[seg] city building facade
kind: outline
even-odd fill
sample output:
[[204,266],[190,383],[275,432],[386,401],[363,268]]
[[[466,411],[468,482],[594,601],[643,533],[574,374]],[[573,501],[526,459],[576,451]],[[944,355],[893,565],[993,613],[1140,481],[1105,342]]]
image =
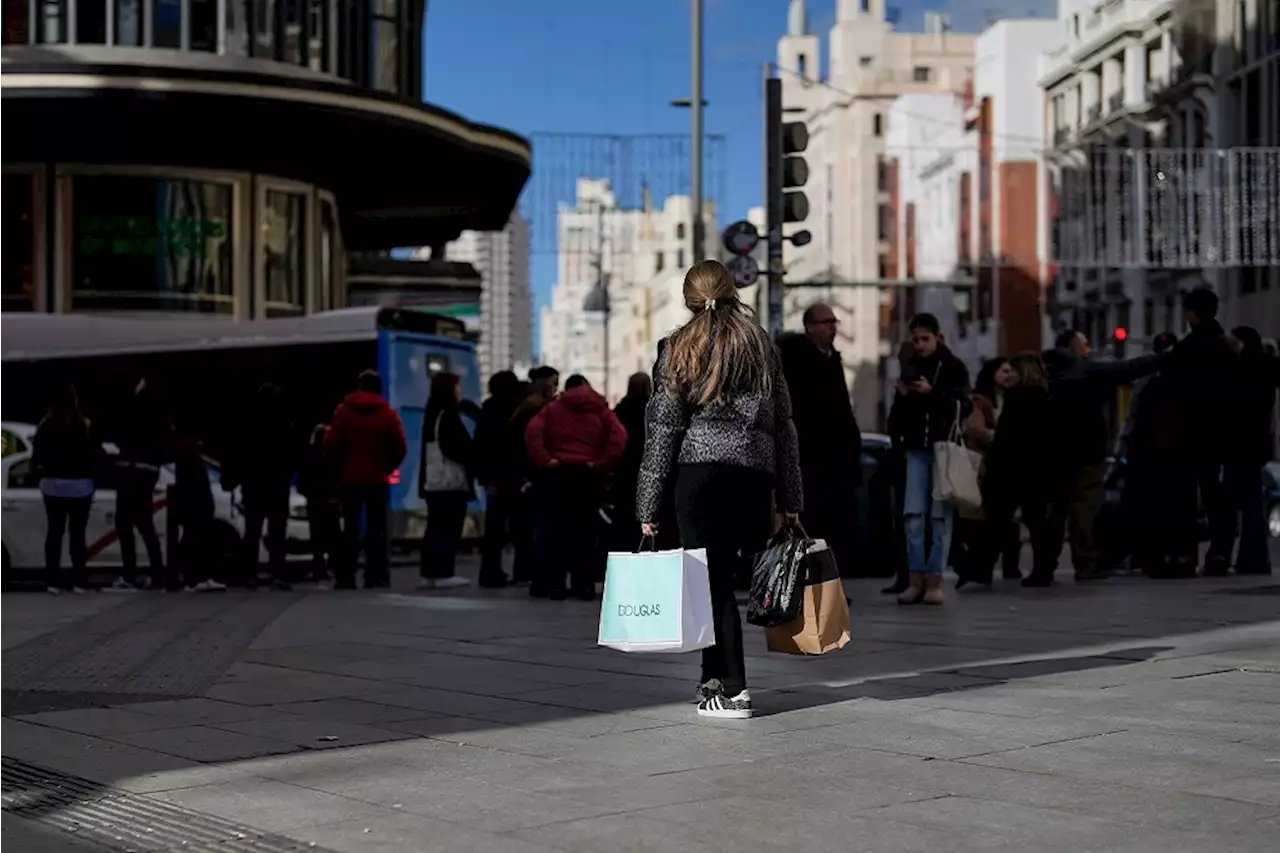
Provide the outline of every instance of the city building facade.
[[[687,195],[668,196],[659,208],[645,191],[640,209],[622,208],[609,180],[582,177],[577,183],[575,203],[562,205],[558,213],[557,279],[552,288],[550,304],[540,311],[540,340],[543,362],[554,366],[565,376],[579,372],[612,401],[622,397],[630,374],[652,369],[658,340],[688,318],[680,293],[685,272],[692,264],[691,201]],[[715,206],[706,203],[703,213],[705,234],[715,235]]]
[[831,304],[841,324],[837,347],[841,350],[856,409],[866,418],[881,409],[884,398],[883,360],[889,353],[889,342],[881,337],[882,282],[889,276],[889,235],[881,220],[881,210],[888,202],[886,145],[891,123],[889,107],[898,96],[917,93],[962,92],[972,73],[974,36],[951,32],[944,17],[933,15],[923,33],[898,32],[884,0],[837,0],[836,20],[828,35],[827,69],[824,77],[820,37],[809,32],[804,0],[792,0],[787,33],[778,43],[777,68],[782,81],[784,110],[798,110],[786,120],[805,120],[810,140],[804,156],[810,169],[805,191],[811,206],[807,219],[787,231],[810,230],[814,240],[801,249],[788,245],[783,252],[789,289],[784,296],[785,327],[798,330],[804,308],[818,300]]
[[443,245],[466,229],[502,229],[530,172],[531,146],[518,136],[421,103],[424,0],[311,1],[254,4],[251,0],[61,0],[5,4],[2,91],[6,131],[3,170],[5,260],[3,310],[201,315],[232,320],[296,315],[347,305],[348,257],[408,245]]
[[516,212],[503,230],[487,232],[467,231],[445,247],[445,260],[472,265],[482,279],[478,315],[475,319],[478,341],[477,354],[482,375],[487,377],[500,370],[508,370],[531,361],[533,320],[530,272],[530,238],[528,221]]

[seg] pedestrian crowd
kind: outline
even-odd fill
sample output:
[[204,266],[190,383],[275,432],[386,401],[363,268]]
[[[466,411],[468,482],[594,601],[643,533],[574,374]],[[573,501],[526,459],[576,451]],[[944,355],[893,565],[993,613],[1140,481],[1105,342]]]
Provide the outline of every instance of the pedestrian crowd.
[[[635,374],[616,409],[584,377],[536,367],[523,382],[510,370],[492,376],[483,405],[464,399],[457,374],[435,373],[425,405],[416,483],[428,510],[421,550],[422,585],[430,590],[466,586],[454,567],[478,484],[486,502],[479,584],[488,589],[522,584],[534,598],[593,600],[604,577],[608,551],[634,551],[638,545],[706,550],[716,644],[704,650],[699,710],[714,717],[750,715],[736,590],[749,586],[753,558],[781,526],[825,541],[842,575],[870,577],[897,570],[889,592],[903,605],[944,603],[943,571],[954,568],[957,588],[990,586],[998,562],[1003,576],[1031,587],[1050,587],[1066,543],[1077,582],[1101,581],[1123,560],[1154,579],[1270,573],[1261,473],[1274,454],[1273,407],[1280,381],[1280,360],[1249,326],[1224,331],[1213,291],[1204,287],[1184,295],[1186,334],[1156,336],[1152,354],[1128,360],[1097,359],[1082,331],[1062,330],[1051,349],[989,360],[971,384],[968,367],[949,349],[936,316],[917,314],[901,350],[887,430],[890,447],[864,485],[863,442],[836,342],[839,320],[830,305],[814,304],[804,313],[804,332],[771,342],[720,263],[706,260],[687,271],[683,294],[692,319],[659,343],[652,374]],[[198,441],[178,438],[145,381],[134,393],[121,446],[116,521],[124,568],[115,588],[138,587],[135,531],[142,536],[153,578],[173,588],[220,589],[225,582],[256,583],[263,526],[272,585],[288,587],[284,539],[292,483],[305,498],[316,575],[332,575],[335,588],[353,588],[362,548],[365,588],[388,587],[388,491],[406,455],[405,431],[375,372],[366,371],[326,424],[314,426],[300,442],[279,388],[262,385],[245,420],[253,426],[229,451],[219,474],[223,489],[240,489],[246,521],[238,576],[218,578],[207,556],[214,552],[210,473]],[[34,451],[49,521],[46,549],[51,590],[81,585],[86,560],[84,534],[101,447],[70,390],[56,398],[36,435]],[[170,510],[178,515],[185,578],[165,575],[151,508],[160,467],[176,462]],[[980,500],[950,500],[940,448],[965,447]],[[1134,387],[1118,442],[1112,442],[1111,412],[1120,388]],[[858,489],[870,492],[872,532],[859,527]],[[69,529],[73,575],[59,574],[63,534]],[[1208,553],[1199,561],[1201,517],[1207,521]],[[1027,530],[1032,562],[1023,574],[1023,527]],[[515,551],[509,576],[502,559],[508,546]],[[874,533],[892,544],[874,548]]]

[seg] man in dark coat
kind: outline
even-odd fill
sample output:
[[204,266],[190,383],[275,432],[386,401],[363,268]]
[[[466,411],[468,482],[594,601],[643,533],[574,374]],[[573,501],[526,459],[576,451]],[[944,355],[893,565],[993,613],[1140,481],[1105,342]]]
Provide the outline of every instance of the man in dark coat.
[[[528,375],[532,390],[516,407],[507,425],[506,434],[509,456],[518,474],[517,492],[511,510],[511,527],[515,554],[513,566],[513,581],[517,584],[531,584],[538,570],[540,542],[538,530],[545,507],[540,506],[535,490],[535,470],[529,455],[525,437],[528,425],[547,403],[558,394],[560,377],[557,370],[545,365],[530,370]],[[542,595],[542,590],[532,587],[531,594]]]
[[1101,579],[1108,574],[1100,568],[1094,533],[1094,522],[1101,505],[1109,440],[1107,413],[1119,387],[1128,384],[1159,369],[1165,356],[1151,355],[1125,361],[1101,361],[1093,359],[1088,337],[1074,328],[1058,334],[1054,348],[1042,356],[1048,373],[1051,403],[1066,445],[1061,450],[1066,466],[1066,493],[1050,497],[1049,509],[1050,529],[1063,531],[1070,539],[1075,576],[1078,581]]
[[519,394],[520,386],[516,375],[510,371],[502,371],[493,375],[489,382],[490,397],[482,404],[474,438],[477,480],[485,488],[485,526],[479,583],[481,587],[496,588],[506,587],[508,580],[502,565],[503,551],[510,538],[508,530],[512,520],[512,510],[521,486],[521,460],[512,453],[507,434],[508,425],[521,401]]
[[857,513],[856,490],[861,484],[861,434],[853,411],[840,353],[834,349],[838,320],[830,306],[820,303],[810,306],[803,314],[805,334],[785,336],[779,343],[784,371],[791,397],[794,422],[798,436],[806,509],[801,518],[806,533],[827,542],[844,577],[877,575],[876,567],[857,561],[854,553],[857,540]]
[[1210,543],[1203,570],[1206,575],[1226,575],[1235,534],[1235,518],[1221,486],[1223,467],[1234,445],[1241,441],[1240,426],[1240,363],[1217,319],[1219,297],[1206,286],[1188,292],[1183,298],[1184,318],[1189,331],[1172,353],[1165,371],[1173,391],[1172,411],[1175,428],[1175,510],[1168,527],[1177,538],[1177,557],[1169,573],[1177,577],[1194,577],[1198,561],[1197,508],[1202,505],[1209,521]]

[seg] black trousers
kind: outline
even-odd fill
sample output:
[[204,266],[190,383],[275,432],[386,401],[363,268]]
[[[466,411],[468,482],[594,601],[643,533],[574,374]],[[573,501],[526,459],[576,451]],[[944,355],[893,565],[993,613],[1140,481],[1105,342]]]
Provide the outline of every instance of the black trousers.
[[245,517],[243,571],[247,582],[256,584],[259,562],[259,545],[265,523],[270,575],[276,580],[283,580],[287,553],[287,526],[289,507],[290,484],[288,480],[246,482],[242,488]]
[[[86,534],[93,496],[82,498],[60,498],[44,496],[43,500],[47,519],[45,548],[46,585],[51,588],[69,590],[73,587],[83,586],[86,581],[87,547]],[[62,545],[64,535],[69,535],[69,549],[72,571],[68,577],[61,570]]]
[[520,491],[512,494],[508,505],[510,532],[514,550],[512,581],[518,584],[530,583],[534,579],[536,562],[535,537],[536,530],[533,487],[528,487]]
[[336,566],[340,561],[341,539],[341,513],[339,501],[331,499],[317,498],[307,500],[307,513],[310,543],[314,562],[314,570],[317,576],[322,577],[328,575],[331,565]]
[[743,467],[715,464],[679,466],[675,488],[675,507],[683,547],[687,549],[705,548],[707,552],[712,610],[715,626],[716,645],[702,651],[702,682],[720,679],[727,695],[732,696],[746,688],[746,682],[741,619],[734,587],[735,576],[749,570],[753,555],[765,547],[772,528],[772,477]]
[[1015,512],[1021,507],[1023,523],[1028,529],[1033,555],[1032,573],[1038,577],[1050,576],[1054,573],[1063,543],[1062,523],[1054,515],[1053,502],[1044,494],[1028,494],[1012,500],[986,500],[985,520],[981,523],[982,543],[975,569],[976,578],[985,582],[990,582],[996,563],[1011,550],[1010,531],[1018,529],[1013,521]]
[[1215,558],[1230,559],[1235,537],[1235,518],[1222,484],[1223,464],[1219,460],[1193,458],[1181,459],[1175,468],[1173,486],[1173,506],[1170,526],[1175,538],[1177,559],[1192,566],[1197,565],[1199,538],[1198,511],[1202,507],[1208,520],[1210,542],[1205,561]]
[[428,514],[421,552],[420,576],[427,579],[440,579],[454,577],[456,570],[456,559],[465,521],[469,496],[462,492],[429,492],[426,498]]
[[[218,575],[217,566],[218,553],[215,538],[215,523],[212,516],[202,516],[179,520],[180,538],[175,553],[171,553],[170,566],[180,565],[182,569],[182,583],[189,587],[209,579],[223,581]],[[170,588],[176,588],[178,584],[176,577],[170,577],[166,584]]]
[[336,581],[339,586],[353,585],[361,546],[361,522],[363,517],[364,527],[365,572],[364,577],[366,586],[389,583],[389,554],[388,531],[389,485],[356,485],[342,487],[340,494],[344,543],[343,554],[336,575]]
[[805,498],[806,511],[802,514],[801,521],[806,533],[814,539],[824,539],[833,555],[842,577],[874,577],[873,567],[869,565],[857,565],[855,561],[855,544],[857,540],[858,509],[855,493],[845,494],[834,483],[824,488],[809,490]]
[[122,562],[122,575],[126,581],[133,583],[137,570],[137,549],[134,535],[135,531],[141,536],[147,554],[150,573],[157,582],[164,576],[163,554],[152,511],[154,492],[159,476],[158,469],[142,468],[126,465],[119,468],[119,481],[117,485],[115,530],[120,545]]
[[486,496],[485,522],[480,573],[480,585],[505,583],[506,575],[503,566],[503,554],[508,543],[514,540],[513,530],[515,517],[512,491],[506,487],[488,488]]
[[586,594],[594,591],[597,538],[600,526],[599,511],[604,497],[599,473],[586,465],[562,465],[544,472],[539,483],[539,500],[544,502],[541,515],[546,541],[545,559],[539,560],[540,575],[534,582],[537,589],[552,596],[565,592],[567,575],[575,593]]

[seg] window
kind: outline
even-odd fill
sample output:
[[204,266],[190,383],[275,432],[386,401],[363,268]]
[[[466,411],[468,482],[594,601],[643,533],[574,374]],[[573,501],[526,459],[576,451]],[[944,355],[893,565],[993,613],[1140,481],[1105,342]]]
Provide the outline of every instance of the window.
[[884,119],[882,114],[876,113],[873,118],[873,134],[875,137],[879,137],[883,136],[884,126]]
[[[114,36],[116,46],[141,46],[143,42],[144,31],[143,27],[144,13],[142,4],[145,0],[114,0],[113,7],[113,14],[115,18],[115,27]],[[227,12],[230,16],[230,7]]]
[[807,58],[805,54],[802,53],[797,56],[797,66],[798,74],[803,81],[807,82],[806,75],[806,70]]
[[254,0],[254,2],[246,7],[255,18],[253,22],[253,41],[251,47],[251,55],[266,58],[275,58],[275,4],[279,0]]
[[88,2],[81,0],[76,5],[76,41],[80,44],[105,44],[107,39],[106,27],[107,19],[107,12],[106,3],[101,0],[92,0]]
[[182,0],[153,0],[152,23],[152,41],[154,47],[175,48],[181,47],[182,21]]
[[346,307],[339,292],[337,272],[340,263],[337,218],[332,204],[324,200],[320,204],[319,257],[319,284],[320,290],[319,303],[322,309],[333,309]]
[[676,227],[676,239],[681,240],[685,239],[686,235],[686,227],[683,223],[679,223]]
[[218,47],[218,0],[188,0],[189,6],[190,48],[195,51],[216,52]]
[[3,44],[27,44],[30,40],[30,17],[31,8],[28,0],[5,0],[3,18]]
[[265,283],[266,315],[270,317],[303,314],[306,308],[305,293],[306,272],[305,265],[306,242],[305,220],[306,196],[300,193],[272,190],[265,192],[265,203],[260,222]]
[[660,251],[655,254],[655,264],[654,268],[655,274],[663,271],[665,264],[665,253]]
[[303,65],[303,32],[304,0],[279,0],[283,5],[283,18],[281,34],[282,40],[279,57],[281,61],[291,64],[298,65]]
[[397,5],[399,0],[372,0],[372,16],[370,21],[369,80],[370,87],[383,92],[396,93],[400,90],[398,58],[399,54]]
[[677,269],[683,270],[686,262],[685,250],[682,248],[677,251],[676,265]]
[[913,70],[913,82],[926,83],[932,81],[932,68],[925,66],[916,66]]
[[309,0],[311,20],[309,33],[308,58],[309,67],[316,71],[332,71],[332,63],[330,55],[331,25],[332,12],[328,0]]
[[126,176],[76,176],[73,183],[73,238],[71,273],[72,301],[76,309],[174,311],[230,314],[233,308],[232,186],[225,184]]
[[879,192],[887,192],[889,188],[888,173],[888,165],[885,161],[883,155],[877,156],[877,187]]
[[6,486],[10,489],[35,489],[39,488],[40,475],[35,471],[31,457],[14,462],[10,469]]
[[888,271],[888,260],[885,255],[881,254],[878,259],[878,278],[881,280],[885,280],[889,278]]
[[889,241],[891,238],[892,224],[892,211],[889,205],[881,204],[878,208],[878,239],[881,241]]
[[36,180],[32,174],[11,173],[3,175],[3,249],[3,311],[30,311],[33,307],[35,292],[35,194]]
[[27,450],[27,445],[25,441],[15,433],[7,428],[2,431],[2,451],[0,454],[4,459],[18,452],[23,452]]
[[65,42],[67,37],[67,15],[66,0],[37,0],[40,4],[39,13],[41,17],[40,24],[37,30],[37,42],[51,44],[59,44]]
[[859,59],[859,63],[860,67],[866,68],[872,66],[874,61],[874,56],[861,56]]

